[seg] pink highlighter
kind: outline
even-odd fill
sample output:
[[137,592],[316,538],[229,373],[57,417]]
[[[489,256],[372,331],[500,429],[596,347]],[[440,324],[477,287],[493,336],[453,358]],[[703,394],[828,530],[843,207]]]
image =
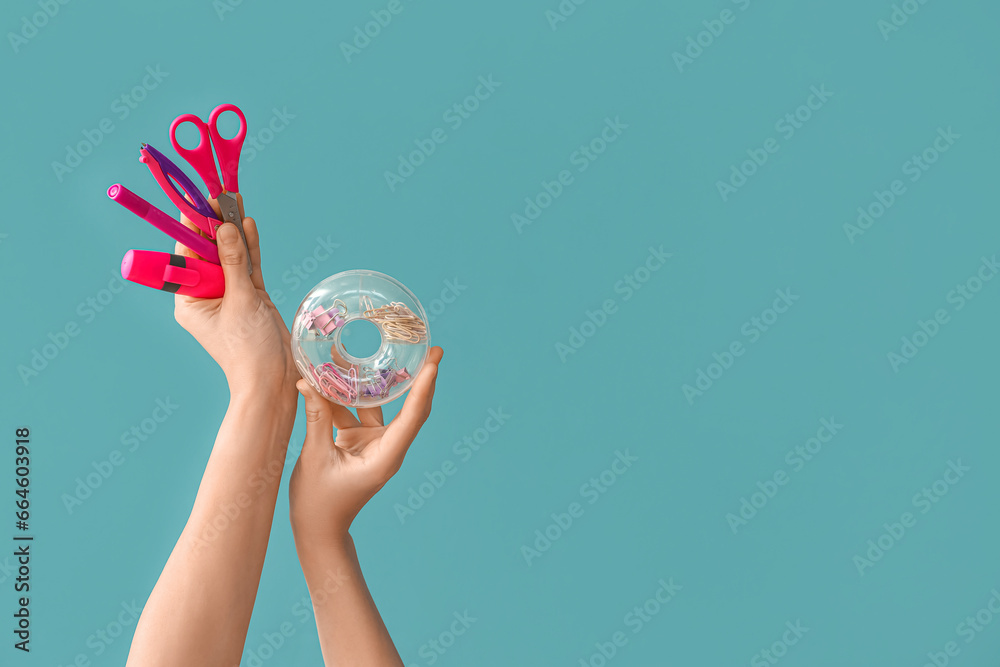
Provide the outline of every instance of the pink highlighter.
[[121,266],[122,278],[156,289],[197,298],[219,298],[223,296],[225,289],[224,275],[221,267],[206,261],[164,252],[141,250],[129,250],[124,256]]

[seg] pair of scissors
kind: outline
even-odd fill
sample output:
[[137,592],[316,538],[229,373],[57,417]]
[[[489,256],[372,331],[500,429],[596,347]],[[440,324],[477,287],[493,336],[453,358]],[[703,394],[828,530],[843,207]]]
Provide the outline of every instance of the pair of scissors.
[[[174,120],[170,128],[170,139],[174,148],[196,171],[202,178],[208,189],[210,197],[217,200],[220,208],[222,220],[235,223],[247,250],[248,262],[250,266],[249,252],[238,204],[238,171],[240,154],[247,132],[247,123],[244,113],[234,104],[224,104],[215,108],[211,113],[207,124],[194,114],[184,114]],[[211,226],[211,230],[205,230],[212,239],[219,224],[211,224],[211,220],[216,215],[201,194],[188,193],[195,202],[195,207],[205,220],[195,221],[200,227]],[[240,125],[237,134],[231,139],[223,139],[218,130],[218,119],[225,111],[232,111],[239,117]],[[176,137],[178,127],[187,122],[192,123],[199,132],[199,143],[194,149],[187,149],[181,146]],[[216,168],[216,155],[222,176],[221,183]]]

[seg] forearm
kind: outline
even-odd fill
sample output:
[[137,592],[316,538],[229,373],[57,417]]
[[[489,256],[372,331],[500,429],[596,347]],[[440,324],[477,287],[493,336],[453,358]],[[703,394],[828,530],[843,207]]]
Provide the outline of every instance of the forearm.
[[233,394],[208,463],[189,519],[140,617],[127,663],[132,666],[207,665],[228,667],[239,663],[263,565],[287,447],[295,416],[297,397],[292,388]]
[[307,545],[296,539],[296,546],[312,601],[325,667],[376,667],[403,666],[402,662],[365,583],[352,538],[346,534],[341,539],[329,544]]

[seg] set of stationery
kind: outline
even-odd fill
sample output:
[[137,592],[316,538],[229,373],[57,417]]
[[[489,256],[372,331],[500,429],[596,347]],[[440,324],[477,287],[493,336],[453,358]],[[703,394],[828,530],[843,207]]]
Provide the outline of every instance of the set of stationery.
[[[199,298],[220,298],[225,293],[225,282],[215,235],[224,222],[235,223],[249,257],[239,196],[238,173],[240,154],[248,130],[244,113],[233,104],[224,104],[212,110],[207,123],[191,113],[177,117],[170,126],[169,135],[174,149],[200,175],[208,191],[208,198],[172,160],[149,144],[141,144],[140,160],[149,170],[160,188],[188,223],[166,213],[122,185],[114,184],[106,191],[110,198],[193,252],[184,254],[131,249],[123,257],[121,268],[123,278],[159,290]],[[402,284],[388,276],[363,269],[332,275],[308,294],[296,317],[302,321],[293,325],[293,353],[299,370],[326,398],[345,405],[378,406],[405,392],[422,363],[429,345],[428,325],[417,300]],[[378,326],[383,341],[378,353],[366,359],[346,360],[340,337],[346,322],[363,318]],[[302,347],[299,332],[331,340],[321,359],[311,359]],[[192,123],[199,132],[199,144],[191,150],[180,146],[176,132],[183,123]],[[232,139],[223,139],[218,128],[219,116],[231,110],[239,119],[239,130]],[[351,312],[340,296],[347,294],[335,288],[344,279],[358,282],[346,291],[357,295],[357,309]],[[330,294],[333,299],[304,311],[304,303],[316,304],[316,293]],[[417,312],[398,299],[385,298],[388,293],[411,299]],[[397,358],[410,360],[404,365],[397,365]]]
[[[190,164],[204,181],[211,199],[217,202],[218,212],[187,175],[166,156],[149,144],[142,144],[139,160],[147,167],[162,190],[183,215],[196,226],[197,232],[119,184],[112,185],[108,190],[109,197],[195,253],[202,258],[149,250],[129,250],[123,259],[121,270],[125,279],[157,289],[199,298],[215,298],[223,296],[225,285],[215,238],[218,227],[226,221],[233,222],[238,228],[246,246],[238,197],[238,175],[239,157],[248,128],[244,113],[233,104],[224,104],[213,110],[207,123],[191,113],[174,119],[169,131],[171,142],[176,152]],[[241,122],[237,134],[231,139],[223,139],[218,130],[218,118],[227,111],[233,111]],[[176,138],[177,128],[185,123],[192,123],[199,132],[199,143],[193,150],[182,147]],[[217,155],[219,171],[215,170]]]

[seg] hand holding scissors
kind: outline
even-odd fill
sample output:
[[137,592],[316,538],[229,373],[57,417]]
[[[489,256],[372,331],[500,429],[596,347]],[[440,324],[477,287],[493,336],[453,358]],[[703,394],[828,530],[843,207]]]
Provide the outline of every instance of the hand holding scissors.
[[[249,254],[238,201],[238,173],[239,159],[247,128],[245,116],[239,108],[231,104],[224,104],[215,108],[211,113],[207,124],[193,114],[185,114],[175,119],[170,128],[170,136],[173,147],[201,176],[209,190],[209,197],[217,200],[220,208],[222,221],[233,222],[237,227]],[[200,216],[191,219],[213,239],[219,223],[211,208],[200,193],[187,192]],[[233,111],[239,118],[241,127],[233,139],[223,139],[218,130],[218,119],[225,111]],[[193,149],[182,148],[176,137],[177,128],[185,122],[190,122],[199,130],[199,144]],[[221,183],[216,168],[216,154],[222,176]]]
[[[245,116],[236,105],[226,104],[213,110],[208,124],[189,114],[176,118],[170,129],[171,141],[179,153],[193,165],[208,185],[211,197],[217,199],[215,204],[211,203],[191,180],[167,157],[148,144],[143,144],[140,150],[140,161],[146,165],[163,191],[182,213],[182,222],[178,221],[118,183],[108,189],[108,196],[196,253],[199,257],[144,251],[130,251],[122,262],[122,277],[154,288],[196,297],[213,298],[220,296],[224,290],[219,252],[215,242],[218,228],[225,221],[233,221],[246,252],[248,274],[253,275],[252,255],[244,226],[241,197],[238,192],[238,161],[247,128]],[[198,146],[191,150],[182,148],[176,140],[176,127],[185,122],[193,122],[201,134]],[[218,132],[218,116],[227,111],[233,111],[240,119],[240,130],[233,139],[224,140]],[[216,171],[213,144],[218,155],[223,177],[221,184]],[[184,222],[185,218],[198,229],[191,229]]]

